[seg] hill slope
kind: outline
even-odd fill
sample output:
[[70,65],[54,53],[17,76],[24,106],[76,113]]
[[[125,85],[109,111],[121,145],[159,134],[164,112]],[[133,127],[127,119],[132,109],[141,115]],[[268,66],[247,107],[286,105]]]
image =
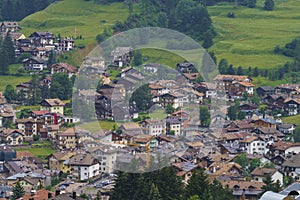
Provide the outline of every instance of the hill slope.
[[[214,46],[210,49],[215,52],[218,59],[225,58],[235,66],[242,66],[247,69],[250,66],[254,67],[256,66],[262,69],[272,68],[289,60],[288,58],[283,56],[274,54],[273,51],[276,45],[282,46],[289,42],[294,38],[300,36],[300,25],[299,21],[300,17],[300,4],[298,0],[275,0],[275,11],[265,11],[262,9],[264,0],[257,0],[257,7],[252,9],[251,8],[241,7],[235,8],[232,3],[228,3],[220,4],[216,6],[208,7],[214,25],[218,33]],[[227,18],[227,12],[235,12],[235,18]]]
[[84,40],[77,40],[76,43],[85,45],[89,43],[95,42],[95,38],[97,34],[101,33],[105,27],[109,27],[114,24],[117,20],[122,21],[127,18],[128,14],[128,10],[127,6],[122,3],[115,3],[108,5],[98,5],[93,3],[93,1],[73,0],[65,0],[52,4],[44,10],[31,15],[22,20],[20,23],[23,29],[22,32],[27,36],[33,32],[38,30],[43,31],[50,31],[57,35],[57,34],[61,34],[61,36],[70,36],[74,37],[76,27],[76,36],[82,36]]

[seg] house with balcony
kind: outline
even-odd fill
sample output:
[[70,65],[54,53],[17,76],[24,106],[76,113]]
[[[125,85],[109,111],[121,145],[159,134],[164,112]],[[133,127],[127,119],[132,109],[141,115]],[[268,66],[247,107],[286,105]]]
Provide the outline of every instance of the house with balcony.
[[300,99],[290,98],[288,98],[284,100],[284,109],[287,114],[287,115],[291,116],[292,115],[296,115],[300,113]]
[[51,113],[55,113],[63,115],[64,113],[64,109],[65,103],[64,103],[59,99],[44,99],[40,104],[40,110],[46,110],[50,112]]
[[71,173],[81,181],[87,180],[96,176],[99,175],[99,163],[97,159],[93,156],[89,154],[77,154],[70,158],[68,164],[71,168]]
[[2,144],[3,143],[5,143],[9,145],[21,145],[23,143],[24,139],[24,135],[22,131],[18,129],[4,129],[0,131],[0,136]]

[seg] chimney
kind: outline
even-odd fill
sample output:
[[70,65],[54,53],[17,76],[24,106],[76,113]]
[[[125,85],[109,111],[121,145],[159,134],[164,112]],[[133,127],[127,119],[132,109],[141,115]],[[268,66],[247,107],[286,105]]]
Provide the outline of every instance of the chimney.
[[77,197],[77,195],[75,191],[73,191],[72,196],[73,199],[76,199]]

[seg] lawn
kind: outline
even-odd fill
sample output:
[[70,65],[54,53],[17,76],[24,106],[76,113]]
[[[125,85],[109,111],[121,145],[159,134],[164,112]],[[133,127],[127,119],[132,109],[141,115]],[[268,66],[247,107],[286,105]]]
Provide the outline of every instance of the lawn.
[[294,115],[296,116],[291,116],[285,117],[282,119],[284,123],[297,124],[295,125],[299,127],[300,125],[300,115]]
[[53,148],[49,147],[40,148],[36,147],[37,148],[17,148],[14,150],[19,151],[24,151],[32,153],[33,155],[42,159],[45,161],[46,161],[46,158],[53,153],[55,153],[55,150]]
[[10,76],[0,76],[0,91],[4,91],[6,87],[6,86],[10,84],[10,85],[15,86],[18,84],[22,83],[23,82],[29,81],[32,78],[29,76],[12,76],[8,75]]
[[21,64],[13,64],[9,66],[9,69],[8,74],[10,75],[14,75],[18,74],[18,70],[21,69],[23,69],[23,65]]
[[[273,53],[273,49],[278,45],[282,46],[289,42],[294,38],[300,36],[300,25],[299,21],[300,17],[300,5],[298,0],[275,0],[275,11],[265,11],[261,9],[265,0],[257,0],[257,8],[235,7],[234,8],[233,3],[224,3],[209,7],[208,8],[210,14],[215,28],[218,34],[214,41],[216,43],[209,49],[215,52],[217,59],[226,58],[229,62],[235,66],[242,66],[246,68],[250,66],[254,67],[256,66],[262,69],[270,69],[291,60],[289,58],[279,55]],[[227,12],[235,12],[235,18],[227,18]]]
[[142,49],[141,51],[144,58],[146,58],[145,64],[146,63],[156,63],[165,65],[171,67],[171,68],[175,68],[177,63],[185,61],[184,60],[184,59],[177,55],[167,51],[155,49]]
[[105,130],[112,130],[115,124],[117,128],[117,123],[108,121],[92,121],[94,122],[89,122],[79,125],[81,127],[84,129],[85,129],[93,133],[98,131],[102,129]]

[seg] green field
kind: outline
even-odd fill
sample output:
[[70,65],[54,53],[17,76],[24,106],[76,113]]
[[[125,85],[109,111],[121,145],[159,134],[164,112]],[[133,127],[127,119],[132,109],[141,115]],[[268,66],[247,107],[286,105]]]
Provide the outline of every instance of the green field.
[[115,124],[117,128],[117,124],[115,122],[103,121],[92,121],[94,122],[90,122],[79,125],[81,127],[84,129],[85,129],[91,132],[92,133],[96,132],[102,129],[105,130],[112,130]]
[[[81,40],[79,39],[75,41],[75,44],[86,44],[95,42],[96,35],[103,32],[104,28],[112,26],[117,20],[122,21],[128,17],[128,8],[125,4],[121,3],[115,3],[108,5],[98,5],[93,3],[93,1],[73,0],[64,0],[52,4],[44,10],[36,13],[27,17],[20,22],[22,29],[22,33],[28,36],[35,31],[50,31],[56,35],[60,34],[63,37],[75,37],[75,28],[77,37],[82,36]],[[136,6],[133,11],[137,10]]]
[[[300,4],[298,0],[275,0],[275,11],[265,11],[261,9],[265,0],[257,0],[257,8],[238,7],[234,7],[232,3],[224,3],[216,6],[208,7],[214,26],[218,34],[214,41],[215,43],[211,49],[216,55],[218,60],[225,57],[229,62],[235,66],[242,66],[246,68],[250,66],[254,67],[256,66],[260,69],[268,69],[273,68],[290,60],[286,57],[274,54],[273,51],[276,45],[283,46],[294,38],[300,36],[300,25],[299,21],[300,17]],[[227,12],[235,12],[235,18],[227,18]]]
[[4,91],[7,85],[10,85],[8,84],[15,86],[18,84],[19,84],[23,82],[29,81],[32,78],[29,76],[0,76],[0,91]]
[[17,148],[14,150],[19,151],[26,151],[32,153],[33,155],[42,159],[45,161],[46,161],[46,158],[53,153],[55,153],[55,150],[49,147],[43,148],[35,147],[37,148]]
[[298,128],[300,125],[300,115],[294,115],[296,116],[291,116],[285,117],[282,119],[284,123],[286,123],[295,124]]

